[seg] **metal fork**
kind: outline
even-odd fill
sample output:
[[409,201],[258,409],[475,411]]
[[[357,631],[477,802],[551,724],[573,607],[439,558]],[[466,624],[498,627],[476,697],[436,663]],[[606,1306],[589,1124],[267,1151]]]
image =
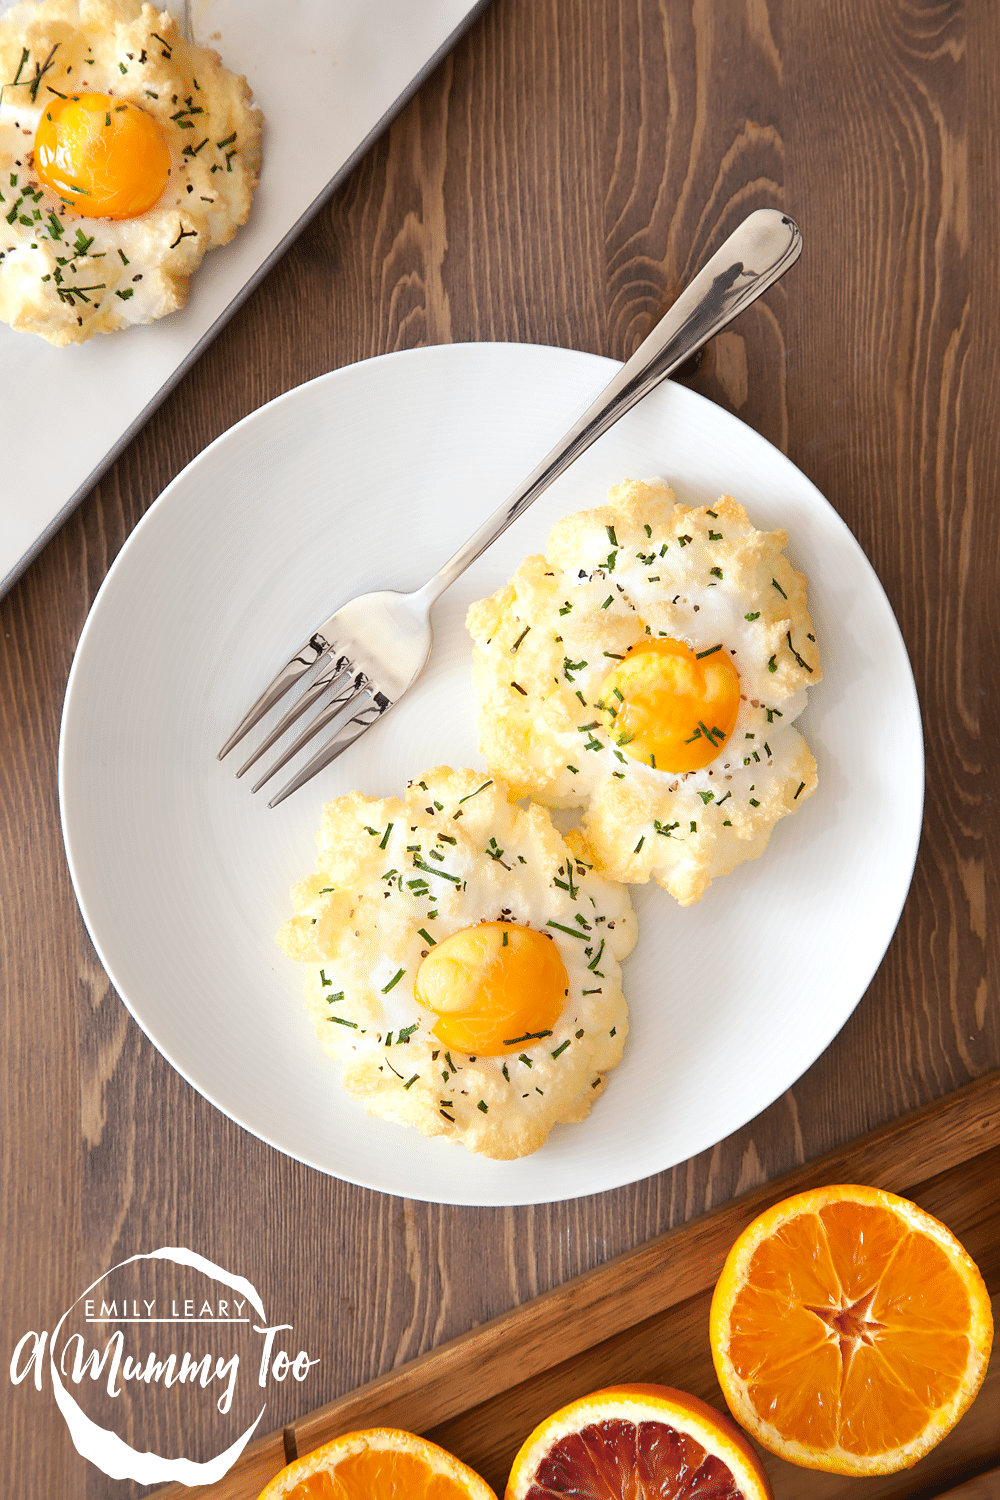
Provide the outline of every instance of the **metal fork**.
[[220,760],[304,677],[304,690],[237,773],[242,777],[310,707],[320,703],[319,711],[253,787],[254,793],[325,727],[341,719],[336,731],[267,804],[274,808],[345,751],[399,701],[424,668],[432,645],[430,614],[436,600],[526,509],[564,470],[625,413],[786,272],[802,251],[801,233],[792,219],[776,210],[760,210],[750,215],[690,283],[634,354],[540,464],[432,579],[414,593],[379,591],[354,598],[319,625],[259,697],[217,755]]

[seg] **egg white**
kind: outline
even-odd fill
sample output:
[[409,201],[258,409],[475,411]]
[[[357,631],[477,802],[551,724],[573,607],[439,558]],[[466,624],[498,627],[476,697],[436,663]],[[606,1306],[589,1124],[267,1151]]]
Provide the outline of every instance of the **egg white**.
[[[215,51],[188,45],[170,14],[134,0],[23,0],[0,20],[0,320],[61,346],[165,316],[187,302],[189,280],[210,248],[227,243],[248,216],[259,173],[262,115],[252,107],[247,82],[226,71]],[[34,169],[33,142],[43,111],[61,96],[87,92],[103,93],[142,108],[157,120],[172,156],[167,186],[154,207],[133,219],[86,218],[41,184]]]
[[[581,1120],[605,1086],[606,1074],[620,1059],[628,1025],[619,964],[635,943],[636,923],[627,892],[595,875],[590,854],[578,833],[561,838],[546,810],[536,804],[523,811],[509,801],[506,784],[481,772],[440,767],[411,781],[405,800],[367,798],[356,792],[326,805],[318,839],[317,872],[292,890],[295,912],[277,936],[288,955],[307,964],[306,1001],[327,1054],[341,1062],[342,1085],[372,1113],[414,1126],[426,1135],[446,1137],[488,1157],[510,1160],[540,1147],[555,1123]],[[567,969],[569,994],[552,1034],[527,1040],[518,1053],[475,1058],[445,1047],[432,1033],[438,1017],[418,1004],[413,990],[418,967],[434,943],[483,921],[502,921],[527,926],[552,938]]]
[[[713,878],[762,853],[777,819],[799,808],[817,785],[815,761],[793,723],[806,704],[807,688],[822,676],[803,580],[785,557],[786,534],[757,532],[735,500],[724,496],[712,507],[682,508],[664,481],[626,481],[610,490],[607,505],[563,518],[553,529],[545,555],[528,558],[508,586],[470,608],[468,623],[475,642],[474,679],[480,701],[480,745],[488,765],[508,777],[516,795],[529,794],[552,806],[585,806],[584,825],[600,871],[617,881],[643,882],[653,877],[685,905],[700,898]],[[662,636],[681,640],[698,652],[722,646],[740,674],[741,700],[735,729],[715,760],[701,770],[677,774],[641,763],[618,747],[599,708],[604,681],[628,647]]]

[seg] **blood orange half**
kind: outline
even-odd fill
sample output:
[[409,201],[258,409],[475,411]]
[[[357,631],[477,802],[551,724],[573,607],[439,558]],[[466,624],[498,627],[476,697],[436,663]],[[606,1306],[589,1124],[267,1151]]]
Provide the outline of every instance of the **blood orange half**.
[[554,1413],[534,1430],[515,1457],[504,1500],[555,1500],[556,1496],[574,1500],[772,1500],[772,1491],[765,1472],[750,1442],[733,1423],[698,1398],[668,1387],[642,1384],[609,1388],[581,1398]]

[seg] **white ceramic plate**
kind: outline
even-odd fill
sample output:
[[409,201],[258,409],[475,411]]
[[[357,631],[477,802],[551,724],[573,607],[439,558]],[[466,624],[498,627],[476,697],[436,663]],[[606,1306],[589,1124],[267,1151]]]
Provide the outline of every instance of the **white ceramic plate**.
[[[393,354],[321,377],[256,412],[209,447],[171,484],[132,534],[99,593],[81,640],[67,691],[59,762],[63,826],[76,891],[93,940],[115,986],[150,1039],[193,1086],[240,1124],[283,1151],[335,1176],[405,1197],[460,1204],[523,1204],[590,1194],[642,1178],[690,1157],[743,1125],[793,1083],[829,1043],[862,996],[895,929],[914,864],[923,805],[922,733],[911,670],[890,606],[863,552],[833,509],[791,462],[738,420],[682,386],[662,385],[586,454],[438,603],[432,660],[404,703],[315,781],[272,812],[215,752],[249,703],[313,625],[357,591],[420,585],[535,464],[617,367],[610,360],[552,348],[461,344]],[[408,778],[438,763],[479,767],[465,611],[542,546],[557,516],[601,501],[613,481],[665,474],[682,500],[700,505],[731,491],[761,528],[786,527],[792,563],[806,573],[825,674],[799,723],[819,762],[819,793],[777,828],[765,856],[716,882],[699,905],[683,910],[655,886],[633,888],[641,938],[624,971],[632,1024],[625,1057],[586,1123],[557,1128],[542,1151],[517,1163],[496,1163],[367,1115],[344,1096],[303,1010],[301,972],[274,944],[292,882],[312,869],[321,802],[355,788],[376,796],[400,794]]]

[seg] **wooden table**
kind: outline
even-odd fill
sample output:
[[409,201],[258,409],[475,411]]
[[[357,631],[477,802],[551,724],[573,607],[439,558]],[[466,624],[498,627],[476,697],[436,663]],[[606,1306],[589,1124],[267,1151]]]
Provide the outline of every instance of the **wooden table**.
[[[45,1328],[100,1270],[154,1245],[187,1245],[248,1277],[321,1361],[302,1388],[289,1383],[272,1394],[266,1424],[272,1428],[748,1189],[1000,1067],[995,968],[997,703],[988,672],[1000,649],[996,245],[1000,237],[998,48],[991,6],[785,0],[496,0],[0,605],[0,970],[4,976],[3,1214],[3,1360],[27,1328]],[[781,206],[803,225],[806,249],[795,271],[708,348],[688,382],[774,441],[825,493],[856,534],[884,584],[910,653],[925,720],[927,794],[922,846],[902,921],[871,987],[832,1046],[783,1098],[713,1150],[630,1188],[546,1207],[498,1210],[439,1207],[381,1196],[322,1176],[260,1144],[195,1094],[146,1041],[103,974],[76,907],[60,837],[55,770],[60,713],[70,661],[95,592],[130,531],[169,480],[216,436],[264,402],[318,374],[385,351],[454,340],[532,341],[627,357],[695,268],[752,207]],[[10,1495],[133,1496],[141,1487],[112,1480],[77,1456],[47,1388],[8,1388],[2,1414]],[[209,1420],[183,1437],[188,1457],[215,1452]],[[135,1432],[140,1447],[172,1437],[164,1402],[161,1429]],[[890,757],[893,725],[874,724]]]

